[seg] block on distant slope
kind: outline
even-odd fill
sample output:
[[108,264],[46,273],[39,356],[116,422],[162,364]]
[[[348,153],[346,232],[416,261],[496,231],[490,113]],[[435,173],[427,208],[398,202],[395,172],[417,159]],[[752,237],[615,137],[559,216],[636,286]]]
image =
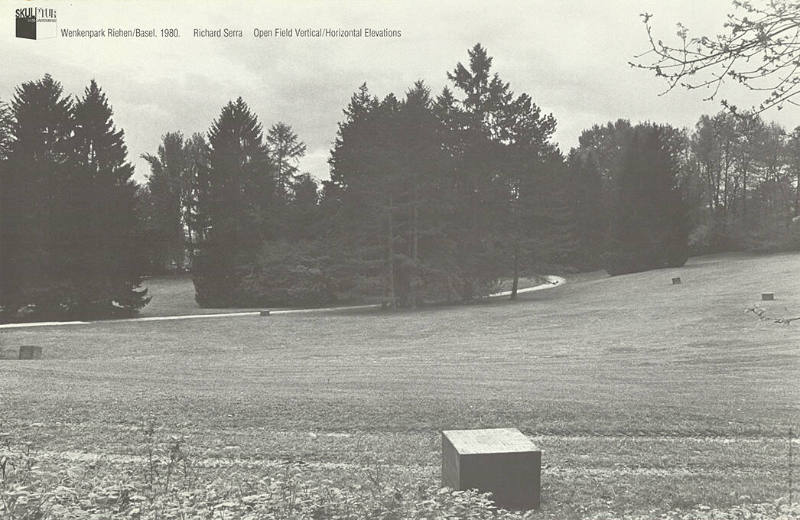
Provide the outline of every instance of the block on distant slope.
[[675,285],[681,284],[682,282],[680,277],[675,277],[673,278],[672,279],[672,284]]
[[465,430],[451,430],[442,432],[442,477],[443,485],[457,490],[476,489],[482,492],[491,492],[493,499],[498,506],[508,509],[530,509],[539,507],[541,491],[541,451],[523,434],[516,428]]
[[762,293],[762,301],[770,301],[774,300],[774,293],[769,292],[771,293]]
[[30,360],[41,359],[42,355],[42,346],[31,346],[19,346],[19,360]]

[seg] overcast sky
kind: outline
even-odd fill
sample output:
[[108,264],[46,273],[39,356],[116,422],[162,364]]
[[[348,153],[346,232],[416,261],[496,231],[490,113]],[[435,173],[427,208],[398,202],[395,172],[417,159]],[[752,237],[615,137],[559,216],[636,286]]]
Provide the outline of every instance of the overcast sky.
[[[692,126],[700,114],[719,111],[719,102],[703,102],[703,93],[678,91],[658,97],[664,86],[647,72],[631,69],[626,62],[648,46],[639,13],[652,12],[659,37],[672,38],[678,20],[688,26],[693,34],[718,33],[730,8],[730,0],[601,1],[597,0],[500,2],[458,0],[441,2],[324,0],[284,2],[206,1],[92,1],[70,2],[17,0],[3,2],[0,17],[0,100],[9,101],[17,84],[49,73],[71,93],[80,93],[92,77],[105,90],[114,108],[116,125],[123,129],[138,181],[144,180],[149,170],[139,155],[157,150],[161,135],[168,131],[205,132],[226,102],[242,95],[266,128],[278,121],[288,122],[308,145],[308,153],[300,167],[318,178],[328,178],[327,157],[344,107],[355,89],[365,80],[374,94],[403,93],[416,79],[424,79],[435,92],[447,84],[446,72],[467,58],[467,49],[480,41],[494,58],[494,70],[518,92],[528,92],[542,109],[557,118],[556,140],[564,152],[575,145],[582,129],[620,117]],[[37,41],[14,39],[14,9],[29,6],[57,8],[58,29],[136,28],[179,28],[180,39],[71,39],[61,37]],[[402,30],[402,38],[343,39],[253,38],[253,28],[366,27]],[[242,39],[199,39],[192,36],[193,28],[227,28],[243,30]],[[792,127],[800,123],[800,112],[792,107],[765,116]],[[756,104],[760,99],[735,88],[723,93],[740,106]]]

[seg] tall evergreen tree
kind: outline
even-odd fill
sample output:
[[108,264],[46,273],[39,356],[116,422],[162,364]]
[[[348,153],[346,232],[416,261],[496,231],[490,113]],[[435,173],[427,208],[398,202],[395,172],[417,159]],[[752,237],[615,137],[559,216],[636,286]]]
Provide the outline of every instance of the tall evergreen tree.
[[504,168],[501,164],[502,150],[499,133],[504,116],[504,108],[513,98],[509,85],[491,72],[492,59],[479,43],[468,51],[469,65],[458,63],[455,70],[447,75],[462,96],[448,120],[455,124],[453,129],[459,142],[456,150],[454,182],[460,203],[458,219],[459,231],[457,240],[462,278],[461,297],[466,300],[486,294],[505,269],[494,233],[508,202],[508,196],[496,181]]
[[431,97],[430,90],[421,79],[408,90],[400,110],[397,140],[400,147],[399,175],[400,185],[398,215],[402,239],[398,249],[399,257],[396,285],[399,289],[399,304],[413,306],[427,300],[450,300],[459,296],[452,291],[452,287],[459,284],[454,277],[457,266],[454,255],[455,245],[448,231],[456,205],[452,199],[451,180],[449,176],[449,163],[443,141],[446,129],[435,113],[435,102]]
[[565,186],[567,193],[567,199],[573,219],[575,236],[578,243],[573,262],[577,267],[591,268],[595,267],[597,260],[602,252],[607,229],[603,195],[603,182],[596,159],[592,154],[585,154],[574,148],[567,159],[567,175]]
[[532,237],[551,227],[525,219],[537,214],[531,206],[536,199],[536,177],[545,174],[544,164],[556,166],[552,159],[560,156],[550,142],[556,125],[553,115],[544,115],[528,94],[515,96],[508,83],[501,80],[498,74],[491,72],[492,59],[480,44],[476,44],[469,52],[469,65],[459,64],[448,76],[463,96],[460,102],[461,116],[454,120],[460,124],[457,134],[462,142],[457,178],[464,202],[462,222],[470,223],[462,229],[464,269],[467,273],[464,298],[472,297],[478,287],[484,293],[492,280],[503,274],[513,275],[512,298],[516,295],[517,280],[521,269],[528,270],[534,256],[544,258],[544,241]]
[[241,97],[224,106],[219,116],[213,123],[208,135],[208,200],[206,205],[208,228],[207,235],[193,269],[197,302],[205,306],[219,306],[236,305],[237,270],[249,263],[265,239],[272,238],[271,213],[275,190],[275,181],[263,137],[262,126]]
[[182,179],[182,191],[184,195],[183,205],[185,226],[188,230],[190,246],[190,257],[194,255],[198,246],[205,241],[209,227],[207,206],[208,207],[210,194],[208,146],[204,135],[200,133],[194,133],[191,138],[185,144],[187,163],[187,168]]
[[266,138],[267,149],[274,168],[278,190],[287,200],[292,197],[294,184],[298,176],[298,161],[305,155],[306,145],[301,141],[290,125],[279,121],[269,129]]
[[683,265],[688,257],[688,219],[679,183],[677,156],[674,135],[675,131],[672,127],[643,124],[634,128],[630,141],[623,148],[615,179],[615,193],[614,210],[610,230],[610,250],[606,257],[606,269],[611,274],[621,274],[668,266],[675,267]]
[[115,129],[111,109],[104,94],[93,81],[75,104],[63,94],[62,86],[47,74],[42,80],[24,83],[18,88],[12,104],[13,120],[8,166],[3,175],[2,228],[3,241],[1,305],[10,313],[22,306],[31,306],[39,316],[94,316],[136,311],[147,303],[146,291],[137,289],[141,280],[136,238],[135,185],[130,179],[133,169],[127,161],[123,133]]
[[183,135],[179,132],[164,134],[156,155],[146,154],[142,156],[150,165],[151,171],[147,179],[147,186],[150,196],[150,218],[148,224],[148,238],[154,245],[153,267],[158,270],[167,268],[171,265],[179,268],[183,266],[185,255],[186,235],[185,226],[187,191],[184,186],[187,181],[189,162],[186,145]]
[[73,138],[74,174],[69,185],[72,195],[69,199],[71,218],[67,217],[67,224],[71,229],[74,264],[72,270],[73,282],[79,295],[78,305],[83,313],[106,314],[118,311],[129,312],[138,310],[147,303],[146,290],[139,290],[143,266],[136,238],[137,226],[135,204],[136,183],[132,180],[133,166],[128,162],[123,130],[116,129],[113,119],[113,111],[105,95],[93,79],[73,108],[75,129]]
[[58,227],[63,220],[62,195],[69,167],[72,126],[71,116],[72,102],[64,93],[61,85],[46,74],[41,80],[26,82],[17,87],[11,103],[12,118],[10,147],[7,164],[3,172],[0,209],[2,230],[0,305],[11,315],[23,306],[31,305],[44,314],[56,315],[68,291],[60,290],[59,276],[61,259],[53,246],[58,237]]
[[337,227],[343,243],[348,244],[348,257],[345,261],[366,287],[365,293],[375,293],[368,288],[372,285],[381,287],[383,300],[393,306],[396,302],[395,286],[396,280],[395,248],[398,230],[395,221],[398,202],[398,172],[399,164],[397,136],[398,115],[400,108],[400,102],[391,94],[379,102],[368,101],[370,108],[365,112],[360,104],[364,99],[367,87],[363,86],[350,103],[347,112],[355,116],[340,126],[340,133],[330,160],[333,165],[332,178],[338,180],[344,197],[338,215]]

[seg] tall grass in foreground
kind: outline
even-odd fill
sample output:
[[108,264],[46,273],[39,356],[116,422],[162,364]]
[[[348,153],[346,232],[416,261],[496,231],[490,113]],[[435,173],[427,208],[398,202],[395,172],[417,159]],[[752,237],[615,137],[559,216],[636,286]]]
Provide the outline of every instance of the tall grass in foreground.
[[361,480],[336,485],[330,480],[309,480],[303,460],[287,460],[265,465],[259,475],[244,474],[234,469],[200,467],[194,464],[191,452],[181,437],[160,438],[152,422],[141,428],[142,440],[138,455],[119,458],[108,457],[62,465],[38,454],[31,443],[13,444],[11,435],[3,434],[0,455],[0,518],[14,520],[74,519],[82,518],[183,519],[349,519],[372,518],[394,519],[415,518],[523,518],[523,514],[496,510],[487,496],[471,491],[464,492],[440,489],[432,482],[399,481],[378,461],[365,469]]
[[[334,481],[318,477],[303,460],[263,461],[255,471],[236,458],[216,464],[201,463],[182,437],[165,434],[150,420],[139,429],[141,442],[132,455],[111,455],[89,458],[67,451],[61,461],[37,451],[33,443],[16,441],[10,433],[0,434],[0,518],[12,520],[79,519],[289,519],[444,519],[535,518],[542,515],[536,512],[511,512],[495,508],[488,496],[474,491],[455,491],[441,487],[427,474],[408,475],[376,458],[367,460],[360,475],[354,478]],[[800,519],[800,505],[784,498],[772,503],[738,505],[724,511],[701,505],[691,509],[641,515],[610,512],[594,513],[575,511],[575,517],[599,520],[660,518],[672,520],[705,519]]]

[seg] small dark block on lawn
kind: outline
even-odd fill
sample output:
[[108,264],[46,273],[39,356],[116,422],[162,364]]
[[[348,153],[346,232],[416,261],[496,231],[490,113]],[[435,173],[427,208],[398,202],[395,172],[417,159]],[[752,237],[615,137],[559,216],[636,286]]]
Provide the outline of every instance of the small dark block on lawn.
[[675,277],[673,278],[672,279],[672,283],[673,285],[677,285],[682,283],[680,277]]
[[770,301],[774,300],[774,293],[762,293],[762,301]]
[[42,358],[42,347],[38,346],[19,346],[19,360],[33,360]]
[[265,316],[270,316],[270,311],[268,310],[264,310],[260,311],[260,316],[264,317]]
[[497,506],[508,509],[531,509],[539,507],[541,490],[541,451],[523,434],[516,428],[460,430],[442,431],[442,485],[458,490],[476,489],[482,492],[490,492]]

